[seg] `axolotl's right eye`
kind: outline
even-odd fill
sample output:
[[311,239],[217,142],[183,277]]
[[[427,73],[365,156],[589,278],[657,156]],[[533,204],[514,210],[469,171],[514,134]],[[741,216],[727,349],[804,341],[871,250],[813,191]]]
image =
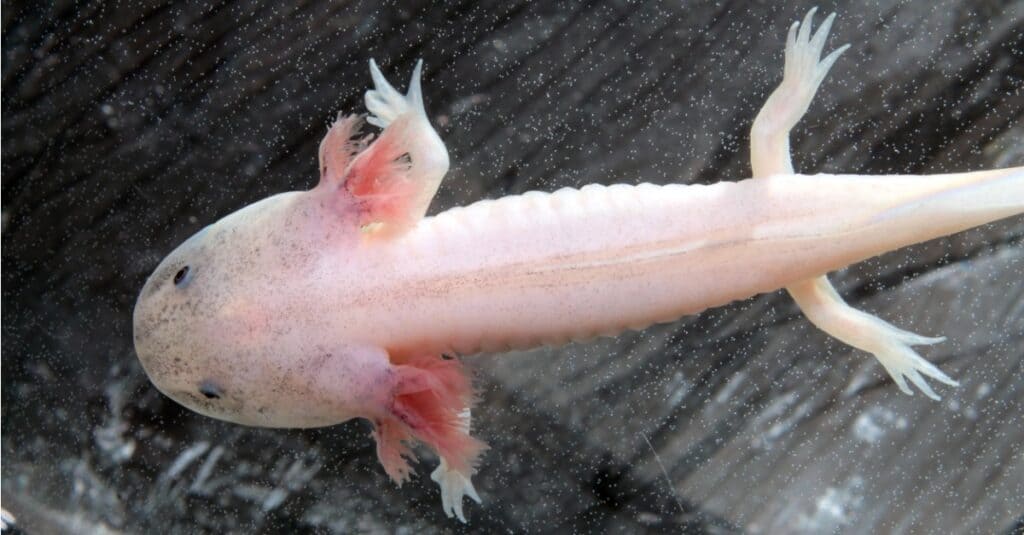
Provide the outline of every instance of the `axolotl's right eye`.
[[215,400],[221,398],[222,390],[217,384],[210,380],[206,380],[201,383],[199,387],[199,391],[205,398]]
[[186,265],[179,270],[175,275],[173,279],[174,284],[179,288],[183,288],[189,283],[192,278],[192,271],[190,266]]

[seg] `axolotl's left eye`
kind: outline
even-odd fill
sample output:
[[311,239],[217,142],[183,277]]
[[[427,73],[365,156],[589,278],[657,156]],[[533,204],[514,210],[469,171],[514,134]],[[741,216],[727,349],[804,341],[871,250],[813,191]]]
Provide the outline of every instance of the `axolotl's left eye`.
[[193,276],[193,270],[187,265],[181,268],[175,275],[173,279],[174,284],[179,288],[182,288],[188,285],[191,280]]

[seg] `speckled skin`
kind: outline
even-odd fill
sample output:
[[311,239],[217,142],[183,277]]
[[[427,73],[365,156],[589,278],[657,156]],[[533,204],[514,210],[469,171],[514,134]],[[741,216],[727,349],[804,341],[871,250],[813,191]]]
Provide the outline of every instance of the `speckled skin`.
[[[401,237],[383,240],[361,232],[339,202],[322,189],[277,195],[247,207],[206,228],[163,260],[143,289],[135,311],[136,349],[148,374],[163,393],[204,414],[251,425],[301,427],[333,424],[355,416],[368,416],[387,394],[389,358],[419,354],[462,353],[560,343],[644,326],[781,287],[886,251],[1020,212],[1020,207],[1002,199],[1024,198],[1024,171],[1020,169],[925,177],[783,176],[706,186],[595,186],[486,201],[424,219]],[[218,385],[222,398],[209,401],[197,391],[206,381]],[[172,281],[183,265],[191,266],[191,280],[182,287]]]
[[[135,310],[135,346],[143,366],[162,393],[205,415],[249,425],[280,427],[304,427],[329,425],[357,416],[365,416],[383,402],[386,391],[388,359],[382,349],[363,347],[332,334],[333,321],[316,313],[324,309],[314,303],[334,281],[358,238],[350,222],[335,214],[328,218],[316,194],[292,192],[273,196],[236,212],[204,229],[181,245],[162,262],[144,286]],[[187,264],[190,271],[185,284],[174,284],[174,276]],[[199,392],[203,386],[216,391],[210,396]]]
[[[150,379],[166,395],[202,414],[244,424],[273,427],[322,427],[360,416],[374,422],[380,458],[389,474],[400,483],[409,472],[399,442],[415,438],[424,441],[443,457],[435,478],[441,485],[445,511],[462,517],[462,495],[477,496],[468,480],[482,445],[469,442],[469,395],[439,356],[562,343],[645,326],[787,286],[821,326],[859,348],[910,333],[879,328],[840,308],[839,302],[797,291],[801,284],[841,267],[902,246],[938,237],[1024,211],[1024,168],[930,176],[792,175],[786,138],[824,76],[819,66],[778,89],[755,124],[753,160],[757,179],[706,186],[592,186],[485,201],[423,219],[424,212],[448,166],[447,152],[426,119],[416,81],[405,98],[393,91],[373,65],[376,89],[366,96],[372,123],[387,128],[374,145],[350,142],[352,119],[339,119],[321,146],[321,183],[311,191],[280,194],[248,206],[203,229],[165,258],[144,286],[134,311],[135,348]],[[815,67],[831,18],[813,38],[804,29],[787,47],[787,78],[792,46]],[[388,157],[360,168],[360,158],[386,149]],[[410,376],[409,363],[424,358],[424,373]],[[927,366],[907,357],[908,374]],[[448,395],[399,398],[434,391]],[[439,398],[451,406],[432,407]]]

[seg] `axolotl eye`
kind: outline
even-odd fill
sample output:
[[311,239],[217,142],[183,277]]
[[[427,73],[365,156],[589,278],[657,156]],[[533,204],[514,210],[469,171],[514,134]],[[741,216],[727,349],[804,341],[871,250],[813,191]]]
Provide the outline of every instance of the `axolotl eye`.
[[210,380],[206,380],[201,383],[199,387],[199,391],[206,399],[219,399],[222,395],[222,389],[217,384]]
[[192,278],[192,271],[190,266],[186,265],[179,270],[175,275],[173,279],[175,286],[182,288],[188,285]]

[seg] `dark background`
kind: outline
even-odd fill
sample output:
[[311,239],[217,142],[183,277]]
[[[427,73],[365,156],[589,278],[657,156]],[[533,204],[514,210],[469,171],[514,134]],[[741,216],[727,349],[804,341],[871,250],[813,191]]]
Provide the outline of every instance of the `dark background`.
[[[504,1],[416,2],[51,3],[3,2],[2,502],[26,532],[364,532],[465,530],[442,514],[430,460],[420,463],[415,480],[398,490],[378,466],[365,422],[304,431],[253,429],[203,418],[174,404],[151,387],[132,353],[130,316],[136,293],[151,270],[175,245],[209,222],[274,192],[311,187],[316,182],[316,146],[336,111],[362,111],[370,56],[403,88],[416,58],[424,58],[427,108],[451,150],[452,168],[431,211],[502,195],[596,182],[709,182],[749,177],[747,130],[757,110],[781,76],[784,33],[813,4],[635,2],[535,3]],[[832,279],[851,303],[916,332],[950,338],[921,352],[963,384],[940,388],[942,402],[902,395],[873,360],[813,329],[783,292],[764,295],[639,333],[556,349],[468,358],[482,393],[474,422],[476,434],[491,445],[475,481],[486,505],[469,505],[470,530],[657,532],[1010,532],[1024,525],[1024,217],[891,253],[833,274]],[[935,173],[1024,164],[1024,3],[1009,1],[880,2],[821,3],[840,14],[827,49],[851,42],[794,135],[795,164],[802,172]]]

